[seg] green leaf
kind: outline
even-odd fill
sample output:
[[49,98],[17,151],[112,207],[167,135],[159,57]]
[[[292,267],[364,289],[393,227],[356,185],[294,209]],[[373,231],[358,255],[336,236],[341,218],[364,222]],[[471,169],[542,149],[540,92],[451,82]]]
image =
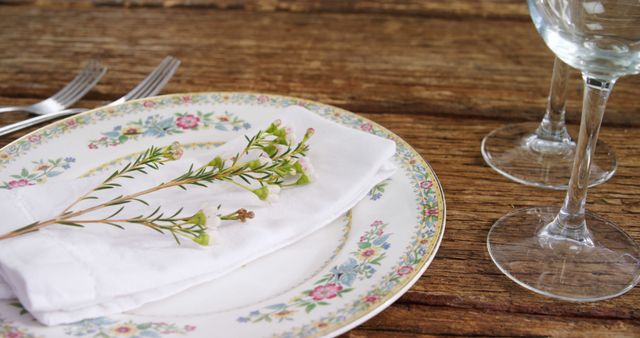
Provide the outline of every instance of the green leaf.
[[310,304],[305,307],[305,311],[306,313],[310,313],[316,306],[316,304],[314,303],[312,303]]
[[84,227],[84,225],[77,223],[69,221],[58,221],[57,223],[64,225],[71,226],[80,227]]
[[133,200],[138,202],[147,206],[149,206],[149,204],[145,201],[141,199],[137,198],[133,198]]
[[370,247],[372,245],[368,242],[361,242],[357,244],[360,249],[365,249]]
[[141,330],[145,330],[151,327],[152,325],[149,321],[148,323],[144,323],[140,324],[137,325],[137,328]]
[[109,222],[106,223],[110,225],[111,225],[120,229],[124,230],[126,229],[122,226],[115,223]]
[[120,213],[124,208],[124,206],[121,207],[115,212],[109,216],[104,219],[110,219]]

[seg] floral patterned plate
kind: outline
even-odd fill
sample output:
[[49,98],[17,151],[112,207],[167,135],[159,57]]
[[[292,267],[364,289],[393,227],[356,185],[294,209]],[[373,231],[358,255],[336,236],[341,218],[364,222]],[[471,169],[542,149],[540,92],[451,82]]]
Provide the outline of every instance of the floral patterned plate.
[[128,313],[86,320],[74,324],[49,327],[40,325],[14,301],[0,301],[0,337],[206,337],[218,335],[233,337],[263,337],[331,336],[345,332],[377,314],[403,294],[424,272],[434,257],[443,235],[445,219],[445,203],[442,190],[433,170],[406,142],[377,124],[342,109],[310,101],[281,96],[246,93],[217,92],[169,95],[96,109],[52,124],[23,137],[0,150],[0,189],[17,189],[29,185],[109,171],[151,145],[164,145],[176,140],[186,145],[186,152],[204,152],[242,133],[252,126],[269,123],[286,106],[299,105],[338,123],[396,141],[397,151],[394,160],[399,169],[394,176],[373,188],[367,197],[348,213],[321,230],[293,245],[246,265],[226,276],[161,301],[149,304]]

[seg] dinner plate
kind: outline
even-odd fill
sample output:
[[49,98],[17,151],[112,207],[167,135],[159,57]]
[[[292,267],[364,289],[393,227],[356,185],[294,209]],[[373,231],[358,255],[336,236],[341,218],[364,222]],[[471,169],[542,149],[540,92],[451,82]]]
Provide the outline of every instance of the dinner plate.
[[345,215],[299,242],[250,263],[225,276],[164,300],[148,304],[130,312],[51,327],[40,326],[15,300],[0,301],[0,337],[7,337],[200,337],[270,337],[333,336],[353,328],[383,310],[410,288],[421,276],[435,256],[444,232],[445,206],[443,191],[433,170],[406,142],[376,123],[339,108],[311,101],[289,97],[252,93],[213,92],[169,95],[134,101],[113,107],[103,107],[59,121],[18,139],[0,150],[0,189],[19,189],[25,186],[95,174],[114,170],[151,145],[165,145],[178,140],[185,146],[185,152],[196,154],[208,151],[254,126],[268,124],[284,108],[291,105],[300,105],[323,117],[349,127],[394,140],[398,147],[393,160],[399,169],[392,177],[376,185],[360,203]]

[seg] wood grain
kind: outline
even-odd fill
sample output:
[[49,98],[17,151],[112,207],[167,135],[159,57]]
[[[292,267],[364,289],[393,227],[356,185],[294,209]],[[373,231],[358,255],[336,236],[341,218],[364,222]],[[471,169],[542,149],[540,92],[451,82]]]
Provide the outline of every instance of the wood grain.
[[[248,90],[286,94],[318,100],[358,111],[467,116],[520,120],[539,120],[546,100],[553,57],[541,41],[530,22],[432,19],[376,14],[352,14],[330,13],[312,14],[280,12],[268,13],[187,9],[125,9],[109,8],[60,10],[5,6],[0,13],[0,94],[0,105],[18,98],[38,99],[52,94],[67,81],[83,60],[98,58],[110,67],[110,71],[98,87],[86,97],[90,100],[108,100],[125,93],[168,53],[185,61],[166,91]],[[627,77],[618,82],[605,117],[605,123],[637,126],[640,110],[637,94],[640,77]],[[581,85],[574,72],[569,107],[569,120],[576,123],[579,109]]]
[[414,0],[395,1],[383,0],[363,0],[348,1],[338,0],[78,0],[72,1],[50,0],[2,0],[0,3],[19,5],[33,5],[46,8],[85,8],[106,6],[117,7],[129,7],[160,8],[164,7],[209,8],[224,10],[236,10],[270,12],[277,11],[306,12],[372,13],[383,13],[399,15],[439,17],[455,18],[460,17],[503,18],[523,20],[528,20],[528,13],[522,1],[516,0],[458,0],[454,2],[446,0],[432,0],[428,1]]
[[[225,90],[252,91],[291,95],[341,106],[380,123],[406,140],[430,162],[443,184],[447,201],[447,227],[439,253],[423,277],[391,307],[346,335],[348,337],[513,336],[596,337],[605,336],[640,337],[640,292],[637,288],[619,298],[595,303],[571,303],[552,300],[532,293],[514,284],[493,265],[485,249],[486,234],[494,221],[514,208],[561,204],[563,193],[532,188],[511,182],[486,166],[479,152],[480,140],[490,131],[508,122],[539,120],[545,101],[553,58],[531,25],[523,1],[354,1],[347,3],[336,1],[121,1],[95,0],[66,5],[51,1],[3,1],[17,6],[0,6],[0,104],[27,104],[48,96],[64,85],[85,59],[98,58],[110,67],[109,73],[79,106],[92,107],[118,97],[129,90],[167,54],[178,56],[184,63],[164,93]],[[619,170],[610,181],[589,191],[588,209],[616,222],[640,241],[640,131],[638,127],[640,76],[621,79],[612,96],[601,135],[618,153]],[[577,73],[572,74],[569,114],[571,122],[577,122],[582,87]],[[27,114],[0,115],[0,123],[19,121]],[[30,131],[26,130],[0,139],[1,146]]]

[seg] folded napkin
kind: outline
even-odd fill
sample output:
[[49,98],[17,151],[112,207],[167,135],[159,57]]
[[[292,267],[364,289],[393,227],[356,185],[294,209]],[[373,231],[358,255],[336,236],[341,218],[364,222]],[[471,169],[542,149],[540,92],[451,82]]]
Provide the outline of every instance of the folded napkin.
[[[160,205],[165,209],[184,207],[185,215],[197,211],[205,204],[222,205],[222,213],[244,207],[255,212],[255,218],[246,222],[224,223],[213,236],[212,245],[203,248],[185,238],[178,246],[170,235],[162,235],[141,226],[127,224],[125,231],[101,224],[92,224],[82,228],[54,225],[35,232],[0,242],[0,277],[29,312],[42,324],[53,325],[126,311],[166,297],[223,275],[249,262],[297,241],[336,219],[363,198],[374,185],[390,176],[395,169],[390,160],[395,153],[395,145],[392,141],[336,124],[295,105],[283,110],[280,119],[285,123],[297,127],[299,140],[307,127],[313,127],[316,131],[310,142],[309,156],[316,173],[316,179],[310,184],[282,189],[279,202],[269,203],[259,200],[255,195],[230,184],[217,182],[206,188],[191,187],[186,191],[177,188],[150,194],[145,200],[153,206]],[[105,177],[93,177],[0,192],[0,213],[5,217],[0,225],[0,233],[56,215],[79,196],[97,185]],[[211,160],[215,155],[230,156],[245,146],[245,138],[238,138],[227,143],[206,156],[172,162],[152,173],[124,181],[122,194],[167,181],[179,175],[192,163],[197,167]],[[141,205],[129,204],[125,210],[132,216],[142,213]],[[0,280],[0,296],[10,294]],[[91,215],[93,219],[110,214],[111,210]]]

